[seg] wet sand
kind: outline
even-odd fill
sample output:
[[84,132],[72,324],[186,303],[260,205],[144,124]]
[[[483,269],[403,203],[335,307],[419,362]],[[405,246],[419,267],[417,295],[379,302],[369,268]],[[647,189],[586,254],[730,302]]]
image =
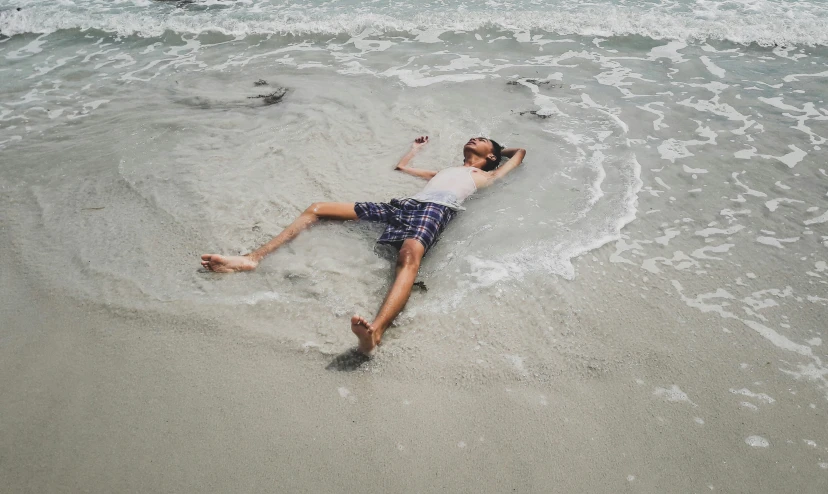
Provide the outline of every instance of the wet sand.
[[[2,279],[0,370],[0,473],[7,492],[162,492],[176,491],[315,492],[324,491],[405,492],[420,491],[479,492],[701,492],[711,490],[726,492],[825,492],[828,476],[818,465],[827,443],[824,404],[806,414],[798,410],[796,421],[785,421],[793,405],[781,399],[757,412],[734,409],[732,401],[705,391],[719,387],[745,371],[728,367],[731,360],[699,351],[687,334],[709,332],[708,319],[694,315],[681,324],[657,310],[657,296],[649,314],[623,311],[624,293],[604,296],[605,306],[618,308],[611,317],[581,314],[583,326],[601,322],[603,332],[616,338],[637,338],[628,327],[660,325],[662,338],[636,343],[644,349],[639,355],[593,365],[563,366],[556,377],[530,379],[506,376],[486,382],[458,371],[434,380],[417,379],[416,363],[395,367],[364,365],[353,371],[328,369],[331,358],[240,329],[230,320],[132,311],[85,302],[36,286],[17,263],[7,264]],[[773,381],[775,372],[762,355],[762,349],[723,345],[722,352],[751,356],[751,379],[766,380],[763,390],[778,397],[795,389]],[[752,447],[744,442],[750,431],[769,439],[770,447]],[[4,259],[15,260],[16,254],[4,248]],[[668,384],[682,378],[679,393]],[[767,420],[777,425],[771,431],[762,427]],[[587,269],[578,280],[590,281]],[[795,387],[803,395],[810,388]]]
[[[828,492],[828,284],[825,143],[826,41],[820,2],[746,4],[721,11],[715,2],[624,2],[616,19],[592,1],[536,6],[514,18],[479,0],[451,6],[465,21],[469,4],[508,24],[470,19],[464,28],[425,9],[428,31],[408,13],[421,5],[357,5],[351,0],[310,8],[321,23],[307,26],[279,2],[141,5],[79,0],[73,8],[40,0],[20,14],[0,13],[0,50],[0,257],[0,490],[9,492],[328,491],[436,492]],[[392,169],[413,138],[427,133],[431,142],[414,165],[434,170],[457,163],[462,142],[480,134],[529,151],[526,162],[499,184],[475,194],[422,263],[415,292],[373,361],[350,359],[352,313],[372,316],[391,282],[395,260],[373,247],[381,228],[356,222],[321,224],[270,256],[253,273],[225,276],[198,270],[200,253],[243,254],[273,237],[313,201],[381,201],[415,194],[424,183]],[[535,27],[515,31],[515,18]],[[564,20],[571,35],[553,32]]]

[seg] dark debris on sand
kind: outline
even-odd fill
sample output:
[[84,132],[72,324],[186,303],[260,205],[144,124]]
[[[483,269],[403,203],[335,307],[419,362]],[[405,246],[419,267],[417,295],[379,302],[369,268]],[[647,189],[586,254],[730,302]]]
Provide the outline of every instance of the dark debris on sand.
[[[523,81],[540,86],[545,86],[549,88],[563,88],[563,84],[548,80],[543,80],[533,79],[520,79]],[[512,80],[507,82],[507,85],[518,85],[520,84],[518,80]]]
[[265,94],[261,94],[254,96],[249,96],[248,99],[262,99],[265,106],[273,105],[279,102],[284,97],[287,92],[287,88],[278,88],[272,92]]
[[519,115],[523,116],[524,115],[532,115],[542,119],[546,119],[551,117],[553,115],[537,113],[539,112],[537,111],[534,110],[530,111],[523,111],[519,112]]
[[168,3],[175,3],[177,8],[183,8],[187,6],[195,3],[195,0],[153,0],[157,2]]
[[267,81],[263,79],[260,79],[254,82],[254,86],[259,87],[268,85],[268,83]]

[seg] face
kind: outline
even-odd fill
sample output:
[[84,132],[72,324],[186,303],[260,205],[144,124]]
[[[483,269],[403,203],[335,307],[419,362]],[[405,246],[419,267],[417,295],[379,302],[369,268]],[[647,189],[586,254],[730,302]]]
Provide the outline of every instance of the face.
[[489,139],[482,137],[476,137],[471,139],[464,145],[464,154],[469,152],[481,157],[485,158],[492,154],[494,150],[492,143]]

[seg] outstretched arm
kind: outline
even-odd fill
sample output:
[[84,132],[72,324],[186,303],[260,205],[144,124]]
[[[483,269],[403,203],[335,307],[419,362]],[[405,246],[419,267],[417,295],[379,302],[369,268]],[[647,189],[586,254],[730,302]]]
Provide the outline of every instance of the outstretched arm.
[[514,169],[519,165],[520,165],[526,154],[525,149],[519,148],[509,148],[501,150],[501,155],[510,158],[506,163],[500,166],[492,172],[492,178],[494,181],[503,177]]
[[419,136],[412,144],[410,149],[399,161],[395,169],[414,176],[429,180],[438,172],[430,170],[416,169],[409,166],[409,163],[420,150],[424,146],[428,143],[428,136]]

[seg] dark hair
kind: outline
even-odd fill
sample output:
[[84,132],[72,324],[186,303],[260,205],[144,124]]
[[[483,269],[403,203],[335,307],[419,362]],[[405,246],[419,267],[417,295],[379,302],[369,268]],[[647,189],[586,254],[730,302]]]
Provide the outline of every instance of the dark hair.
[[489,139],[493,149],[492,154],[494,154],[495,158],[494,160],[487,160],[487,164],[481,169],[484,171],[491,171],[497,168],[500,164],[502,156],[502,150],[503,148],[500,144],[493,140]]

